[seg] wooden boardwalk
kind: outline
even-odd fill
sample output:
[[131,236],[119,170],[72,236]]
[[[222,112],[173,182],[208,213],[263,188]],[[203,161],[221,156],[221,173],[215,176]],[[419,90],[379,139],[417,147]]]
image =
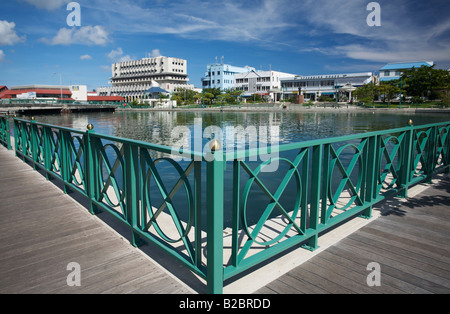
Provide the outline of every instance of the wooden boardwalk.
[[[257,291],[258,294],[299,294],[306,293],[323,294],[348,294],[355,293],[372,294],[376,293],[421,294],[450,294],[450,175],[446,176],[415,197],[404,202],[400,202],[396,199],[386,201],[381,208],[382,216],[284,275]],[[368,287],[367,278],[375,269],[367,270],[368,265],[374,261],[380,266],[380,286]]]
[[[97,217],[90,215],[85,208],[40,174],[4,148],[0,146],[0,293],[149,293],[192,293],[193,291],[156,264],[109,227]],[[68,264],[73,262],[80,264],[80,286],[69,286],[66,280],[76,278],[71,275],[73,268],[67,269]]]

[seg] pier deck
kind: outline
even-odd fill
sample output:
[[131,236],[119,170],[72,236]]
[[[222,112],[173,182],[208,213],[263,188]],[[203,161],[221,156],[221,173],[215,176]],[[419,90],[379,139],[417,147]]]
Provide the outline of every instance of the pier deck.
[[[193,293],[190,289],[151,260],[98,218],[88,213],[86,209],[31,167],[15,157],[13,152],[0,147],[0,293],[141,293]],[[67,279],[74,269],[66,267],[72,262],[79,263],[81,286],[68,286]]]
[[[414,197],[402,202],[397,199],[388,200],[380,207],[381,216],[352,234],[260,289],[255,293],[266,294],[277,293],[286,294],[315,293],[315,294],[326,293],[330,294],[363,293],[370,294],[374,293],[427,294],[450,294],[450,175],[445,175]],[[374,261],[380,266],[380,286],[368,287],[367,278],[374,269],[367,266]]]

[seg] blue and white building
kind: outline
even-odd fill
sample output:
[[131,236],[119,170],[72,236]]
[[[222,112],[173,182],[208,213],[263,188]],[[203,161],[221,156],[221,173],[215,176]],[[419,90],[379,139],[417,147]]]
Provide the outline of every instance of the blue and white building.
[[386,65],[379,70],[380,72],[379,74],[380,82],[400,79],[401,75],[402,75],[404,70],[411,69],[414,67],[416,68],[420,68],[422,66],[430,66],[430,67],[434,65],[434,61],[420,61],[418,62],[406,62],[390,63]]
[[221,90],[230,89],[235,87],[235,74],[242,73],[247,73],[256,69],[248,66],[242,67],[233,66],[228,64],[219,63],[215,62],[217,63],[207,65],[207,69],[204,77],[201,78],[202,84],[202,88],[220,88]]
[[352,100],[352,92],[358,87],[371,83],[375,83],[377,80],[376,76],[371,72],[363,72],[359,73],[333,74],[287,77],[281,78],[281,87],[285,98],[298,95],[301,93],[305,98],[305,100],[318,100],[320,96],[325,95],[335,98],[337,94],[343,95],[344,93],[348,100]]

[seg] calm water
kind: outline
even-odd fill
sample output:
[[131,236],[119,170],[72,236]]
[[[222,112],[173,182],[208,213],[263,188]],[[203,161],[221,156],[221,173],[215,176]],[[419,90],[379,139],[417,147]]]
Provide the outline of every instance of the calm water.
[[[201,121],[203,129],[209,126],[217,126],[223,129],[230,126],[255,127],[279,127],[279,140],[280,144],[359,133],[396,128],[405,126],[408,120],[412,119],[415,125],[420,125],[432,123],[450,121],[450,114],[420,114],[356,113],[341,113],[337,112],[321,113],[251,113],[239,112],[235,113],[217,112],[212,113],[204,112],[119,112],[60,115],[39,115],[35,116],[37,122],[53,124],[82,130],[86,130],[87,124],[92,123],[96,133],[111,135],[139,140],[170,146],[174,144],[175,140],[172,136],[172,130],[177,127],[188,127],[192,132],[195,121]],[[249,225],[256,223],[268,201],[267,197],[255,183],[250,190],[251,200],[245,215]],[[232,175],[232,164],[227,164],[225,175],[225,225],[229,227],[231,223],[232,191],[233,186]],[[276,190],[290,165],[281,162],[276,172],[258,176],[273,194]],[[157,164],[157,169],[162,175],[168,191],[175,184],[179,176],[171,165],[164,161]],[[280,201],[287,210],[291,210],[296,201],[297,192],[297,180],[291,179]],[[186,209],[186,198],[183,187],[177,194],[173,201],[180,217],[184,220],[189,219]],[[150,184],[150,197],[153,206],[158,207],[163,201],[155,185],[154,180]],[[241,185],[243,189],[249,177],[242,174]],[[297,152],[292,152],[285,157],[293,161]],[[206,204],[206,184],[203,184],[204,193],[202,203]],[[203,145],[209,140],[204,138]],[[181,167],[188,164],[181,162]],[[350,157],[354,152],[349,152]],[[280,214],[276,210],[274,214]]]
[[374,131],[406,126],[407,120],[412,119],[416,125],[448,121],[450,120],[450,114],[419,114],[359,113],[339,113],[335,112],[327,113],[251,113],[239,112],[235,113],[217,112],[212,113],[204,112],[118,112],[114,113],[98,113],[59,115],[36,115],[36,121],[69,127],[85,131],[87,124],[92,123],[97,133],[146,141],[157,144],[171,145],[175,142],[170,133],[175,127],[186,126],[192,130],[195,119],[201,119],[204,128],[213,125],[224,129],[228,126],[241,126],[245,128],[249,126],[278,126],[280,143],[288,143],[320,138],[334,137],[344,135]]

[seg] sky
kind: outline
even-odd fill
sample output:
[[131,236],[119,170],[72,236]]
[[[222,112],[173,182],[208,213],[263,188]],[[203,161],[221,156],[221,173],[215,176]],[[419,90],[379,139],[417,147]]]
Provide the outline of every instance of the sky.
[[251,66],[259,70],[271,70],[303,75],[335,74],[378,71],[385,63],[407,61],[434,61],[437,68],[450,69],[450,0],[417,1],[385,0],[374,2],[367,0],[182,0],[78,0],[80,25],[73,25],[75,11],[68,0],[2,0],[0,12],[0,85],[12,86],[37,84],[60,85],[87,85],[89,90],[108,85],[111,74],[111,64],[115,62],[160,56],[186,59],[190,84],[200,87],[207,65],[223,59],[224,63],[239,66]]

